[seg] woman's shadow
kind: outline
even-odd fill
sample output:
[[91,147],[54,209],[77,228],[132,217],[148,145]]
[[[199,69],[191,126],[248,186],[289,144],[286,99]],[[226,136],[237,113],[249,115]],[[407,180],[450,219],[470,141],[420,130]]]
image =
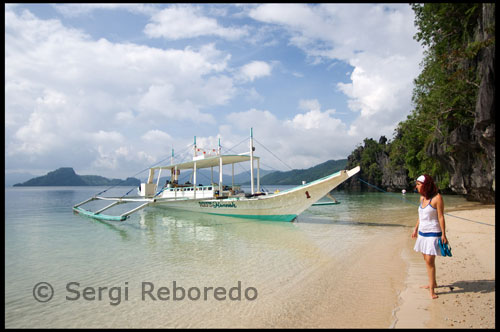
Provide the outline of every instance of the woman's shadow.
[[468,281],[458,281],[453,283],[449,285],[444,285],[438,286],[439,292],[438,294],[442,294],[453,293],[457,294],[460,293],[482,293],[482,294],[494,292],[495,290],[495,280],[470,280]]

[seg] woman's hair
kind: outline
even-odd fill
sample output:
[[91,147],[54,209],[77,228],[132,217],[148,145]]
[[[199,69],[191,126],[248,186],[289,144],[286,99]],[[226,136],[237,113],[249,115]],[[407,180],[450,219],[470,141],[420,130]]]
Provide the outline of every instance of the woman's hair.
[[423,181],[419,181],[423,183],[423,185],[422,189],[423,195],[426,199],[430,199],[435,196],[438,192],[438,189],[434,181],[430,175],[426,174],[424,174],[425,180]]

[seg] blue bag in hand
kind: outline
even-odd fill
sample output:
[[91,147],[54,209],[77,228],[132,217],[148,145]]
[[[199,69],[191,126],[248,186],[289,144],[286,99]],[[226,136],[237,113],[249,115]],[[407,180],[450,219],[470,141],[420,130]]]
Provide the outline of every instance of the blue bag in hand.
[[442,243],[441,239],[438,239],[438,244],[440,248],[442,257],[443,256],[448,256],[452,257],[451,248],[451,246],[449,246],[449,243]]

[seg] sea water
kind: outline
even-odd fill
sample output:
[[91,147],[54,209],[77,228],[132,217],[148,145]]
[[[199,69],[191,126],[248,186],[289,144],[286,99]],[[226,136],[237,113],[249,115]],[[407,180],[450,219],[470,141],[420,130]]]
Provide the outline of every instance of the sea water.
[[[265,327],[298,326],[315,327],[326,315],[331,318],[325,326],[336,327],[335,315],[341,316],[339,309],[354,301],[370,301],[361,297],[343,295],[360,293],[365,283],[358,280],[366,277],[357,272],[356,264],[361,262],[367,243],[378,243],[409,236],[417,218],[418,194],[332,192],[340,204],[311,207],[292,222],[271,222],[149,208],[136,213],[124,222],[105,222],[72,213],[72,206],[105,189],[98,187],[5,187],[5,327]],[[458,196],[444,196],[446,208],[475,205]],[[116,187],[105,192],[109,196],[121,196],[131,189]],[[269,189],[288,189],[287,185]]]

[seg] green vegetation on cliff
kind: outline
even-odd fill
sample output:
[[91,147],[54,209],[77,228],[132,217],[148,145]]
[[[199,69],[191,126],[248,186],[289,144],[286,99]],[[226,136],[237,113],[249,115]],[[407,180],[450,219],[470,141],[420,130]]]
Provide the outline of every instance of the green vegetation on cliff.
[[363,146],[359,145],[351,154],[348,159],[347,170],[359,165],[361,169],[361,176],[365,181],[379,185],[382,183],[382,172],[379,161],[380,160],[379,155],[384,152],[390,147],[385,144],[386,140],[385,137],[381,137],[379,143],[372,139],[365,138]]
[[[402,153],[410,177],[415,177],[422,173],[432,173],[438,178],[439,186],[443,188],[449,186],[450,170],[446,158],[439,158],[431,149],[432,144],[443,144],[457,128],[470,133],[473,129],[479,82],[476,57],[479,50],[485,46],[474,42],[474,35],[481,9],[481,3],[429,3],[412,5],[416,18],[415,22],[419,30],[414,38],[428,48],[422,63],[422,71],[415,81],[413,100],[415,108],[406,121],[399,124],[395,141],[398,153]],[[453,145],[447,145],[445,153],[452,155],[455,153]]]
[[[422,173],[432,174],[441,190],[449,188],[461,193],[469,191],[474,182],[470,176],[478,167],[474,160],[482,160],[483,173],[494,172],[494,166],[488,167],[483,147],[478,141],[482,134],[475,126],[480,108],[478,96],[482,82],[481,61],[489,61],[482,56],[487,48],[494,47],[494,4],[468,3],[427,3],[411,5],[415,13],[415,24],[418,30],[414,38],[427,48],[421,65],[422,71],[415,80],[412,100],[414,108],[406,120],[398,124],[392,142],[377,142],[368,138],[364,140],[364,146],[358,146],[349,157],[348,168],[361,163],[360,177],[371,180],[374,184],[384,186],[381,168],[387,167],[406,173],[408,183]],[[386,153],[389,158],[389,164],[381,164],[379,157]],[[493,24],[488,21],[489,11],[493,12]]]

